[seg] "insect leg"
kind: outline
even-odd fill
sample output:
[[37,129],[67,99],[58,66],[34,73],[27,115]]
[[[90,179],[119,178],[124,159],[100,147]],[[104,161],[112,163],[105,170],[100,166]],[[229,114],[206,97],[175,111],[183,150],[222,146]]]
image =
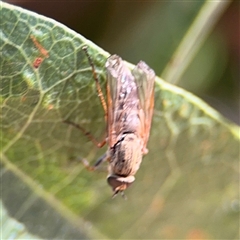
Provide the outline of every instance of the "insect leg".
[[105,154],[100,157],[93,166],[90,166],[89,162],[85,159],[82,159],[82,161],[85,167],[90,171],[95,171],[99,166],[99,165],[108,159],[107,154],[106,152]]
[[87,50],[88,47],[87,46],[83,46],[82,48],[86,55],[88,59],[88,61],[92,69],[93,77],[95,81],[98,93],[98,95],[100,99],[102,106],[104,110],[104,112],[105,122],[107,119],[107,107],[106,102],[104,98],[103,93],[101,89],[100,82],[99,84],[99,79],[96,73],[94,65],[92,60]]
[[106,143],[106,139],[105,139],[101,142],[99,142],[93,137],[91,133],[87,131],[82,127],[78,124],[75,123],[68,120],[64,120],[63,122],[71,125],[82,131],[84,135],[88,137],[90,141],[92,141],[96,146],[100,148],[104,146]]

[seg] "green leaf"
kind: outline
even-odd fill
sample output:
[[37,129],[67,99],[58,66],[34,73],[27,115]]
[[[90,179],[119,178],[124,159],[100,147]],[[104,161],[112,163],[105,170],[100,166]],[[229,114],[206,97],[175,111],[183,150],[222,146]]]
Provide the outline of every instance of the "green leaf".
[[1,213],[1,228],[5,230],[1,232],[1,235],[2,239],[37,239],[35,240],[39,239],[35,236],[28,234],[28,232],[24,225],[18,222],[14,219],[13,219],[8,215],[6,210],[3,205],[1,201],[0,203]]
[[125,201],[120,197],[111,200],[111,191],[106,182],[107,170],[89,173],[77,158],[84,157],[93,163],[106,149],[97,149],[81,132],[62,122],[67,119],[79,124],[99,139],[104,136],[105,127],[103,110],[97,94],[92,72],[82,46],[87,45],[103,89],[106,81],[104,65],[109,54],[78,34],[57,22],[39,15],[5,3],[1,3],[1,72],[1,135],[1,179],[2,187],[1,196],[3,204],[11,216],[24,223],[29,232],[41,238],[54,238],[133,239],[185,238],[195,233],[210,239],[224,238],[231,239],[238,237],[239,198],[238,192],[239,162],[239,127],[231,123],[197,97],[158,78],[156,82],[154,117],[150,139],[148,146],[149,150],[136,177],[136,183],[126,191],[129,200]]

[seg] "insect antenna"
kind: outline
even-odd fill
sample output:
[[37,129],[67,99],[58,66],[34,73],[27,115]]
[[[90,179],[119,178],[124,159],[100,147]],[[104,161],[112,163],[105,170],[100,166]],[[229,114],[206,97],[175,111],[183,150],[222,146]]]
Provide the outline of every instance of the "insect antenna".
[[117,194],[120,192],[123,199],[126,200],[127,200],[127,196],[123,193],[125,192],[123,191],[116,190],[112,196],[112,200],[113,199],[117,196]]

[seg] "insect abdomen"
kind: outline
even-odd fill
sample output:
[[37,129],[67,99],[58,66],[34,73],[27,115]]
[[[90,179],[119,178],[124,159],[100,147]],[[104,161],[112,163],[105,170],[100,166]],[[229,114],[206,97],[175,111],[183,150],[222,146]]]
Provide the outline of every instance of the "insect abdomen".
[[115,174],[122,176],[125,176],[134,175],[137,171],[138,170],[142,160],[142,142],[135,134],[131,133],[126,133],[128,134],[123,134],[122,139],[115,144],[111,151],[110,163],[111,171],[114,175]]

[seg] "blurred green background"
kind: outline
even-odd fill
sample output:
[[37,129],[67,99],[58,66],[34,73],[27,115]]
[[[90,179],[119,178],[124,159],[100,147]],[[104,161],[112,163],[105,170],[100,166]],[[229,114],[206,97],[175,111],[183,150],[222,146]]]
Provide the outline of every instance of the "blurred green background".
[[[145,60],[156,72],[160,78],[163,71],[183,37],[192,23],[205,1],[68,1],[9,1],[8,2],[36,12],[59,21],[84,36],[112,54],[116,53],[126,60],[135,64],[140,60]],[[239,109],[240,71],[239,73],[240,47],[239,28],[240,22],[239,13],[240,1],[233,1],[224,12],[221,16],[216,25],[177,84],[185,89],[190,91],[203,99],[225,116],[236,123],[240,124]]]

